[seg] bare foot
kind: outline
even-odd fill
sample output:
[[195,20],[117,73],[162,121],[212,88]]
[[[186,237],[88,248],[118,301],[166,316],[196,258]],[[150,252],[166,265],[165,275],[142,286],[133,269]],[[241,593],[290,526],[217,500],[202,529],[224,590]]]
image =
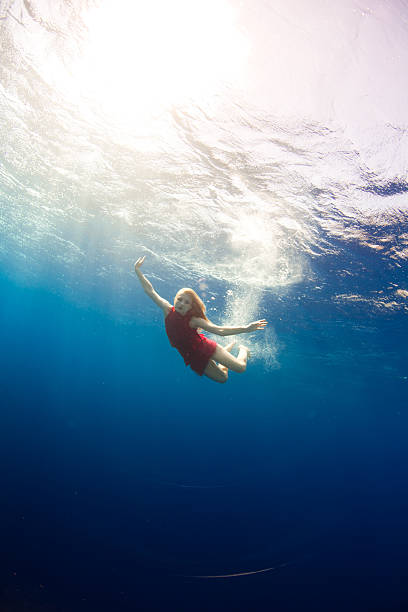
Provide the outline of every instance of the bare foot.
[[232,349],[236,343],[235,341],[232,342],[227,345],[228,346],[223,347],[227,352],[231,352]]
[[249,350],[246,346],[242,345],[239,345],[239,351],[242,352],[246,353],[246,359],[249,359],[250,355],[250,351]]

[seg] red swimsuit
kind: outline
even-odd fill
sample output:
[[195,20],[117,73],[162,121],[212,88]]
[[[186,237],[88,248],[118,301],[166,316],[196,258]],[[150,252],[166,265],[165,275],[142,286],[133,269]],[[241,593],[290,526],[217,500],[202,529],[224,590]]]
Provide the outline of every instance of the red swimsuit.
[[167,335],[171,345],[177,349],[184,359],[186,366],[189,365],[197,373],[201,376],[204,372],[209,360],[216,350],[217,344],[216,342],[207,338],[203,334],[199,334],[196,329],[192,329],[189,324],[192,315],[187,314],[183,316],[175,311],[173,307],[165,319],[165,326]]

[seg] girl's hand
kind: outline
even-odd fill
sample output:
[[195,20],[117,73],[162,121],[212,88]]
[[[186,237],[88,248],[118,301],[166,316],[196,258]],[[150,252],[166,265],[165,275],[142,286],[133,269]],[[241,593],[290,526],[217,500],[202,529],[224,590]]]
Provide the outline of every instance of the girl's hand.
[[145,258],[145,256],[141,257],[140,256],[136,262],[135,261],[134,267],[136,272],[141,267],[144,262]]
[[261,330],[265,328],[267,324],[267,321],[264,319],[250,323],[247,327],[247,332],[253,332],[251,331]]

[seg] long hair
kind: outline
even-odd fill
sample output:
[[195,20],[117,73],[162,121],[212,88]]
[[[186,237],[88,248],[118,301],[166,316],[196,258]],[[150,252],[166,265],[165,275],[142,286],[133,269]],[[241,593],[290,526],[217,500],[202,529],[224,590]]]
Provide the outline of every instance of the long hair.
[[201,318],[208,320],[206,314],[206,307],[201,299],[193,289],[189,288],[181,288],[177,293],[174,300],[174,305],[177,298],[180,293],[186,293],[191,298],[192,302],[191,314],[196,317]]

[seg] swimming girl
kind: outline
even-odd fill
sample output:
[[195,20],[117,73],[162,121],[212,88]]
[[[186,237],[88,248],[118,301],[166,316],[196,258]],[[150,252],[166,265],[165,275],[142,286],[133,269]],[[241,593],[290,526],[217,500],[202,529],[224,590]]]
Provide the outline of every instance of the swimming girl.
[[230,353],[235,341],[223,347],[201,334],[196,330],[201,329],[217,335],[224,336],[246,333],[264,329],[267,324],[265,319],[259,320],[242,327],[228,327],[216,325],[209,321],[205,313],[206,308],[199,296],[190,288],[179,289],[174,299],[174,306],[157,294],[150,282],[143,274],[140,269],[146,257],[141,257],[134,263],[135,271],[146,294],[162,309],[165,319],[165,328],[171,345],[179,351],[187,365],[200,376],[205,375],[216,382],[225,383],[228,378],[228,369],[237,372],[245,372],[249,351],[245,346],[240,345],[237,359]]

